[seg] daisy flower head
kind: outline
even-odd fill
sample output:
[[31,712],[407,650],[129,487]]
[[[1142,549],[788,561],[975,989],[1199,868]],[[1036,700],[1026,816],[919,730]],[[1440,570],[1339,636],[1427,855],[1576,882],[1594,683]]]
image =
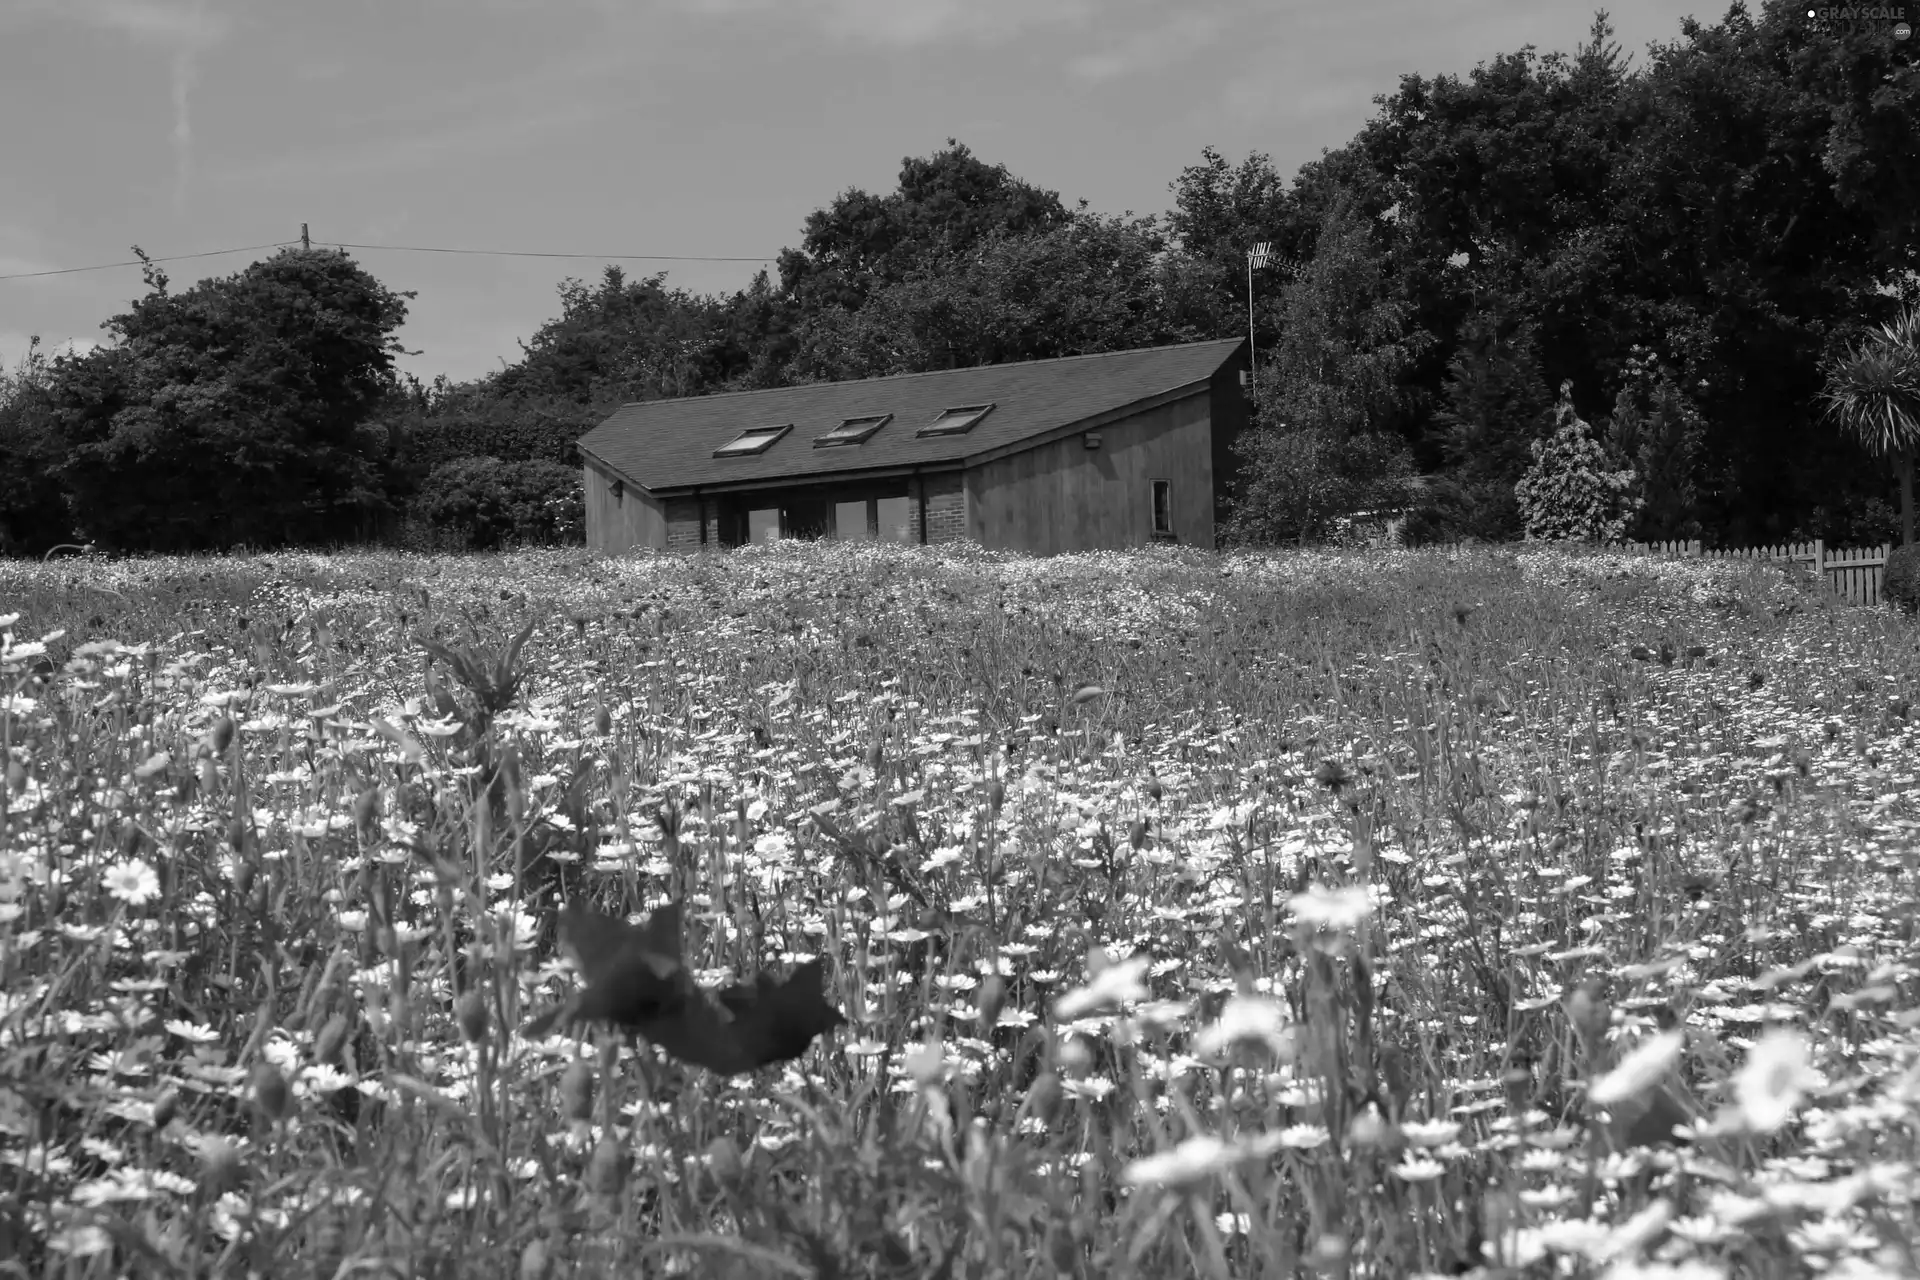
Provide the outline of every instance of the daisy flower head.
[[1803,1104],[1805,1088],[1820,1081],[1810,1063],[1808,1039],[1800,1032],[1778,1027],[1765,1033],[1755,1044],[1733,1082],[1733,1100],[1747,1126],[1758,1132],[1771,1132],[1785,1124]]
[[107,869],[104,878],[104,885],[108,893],[126,905],[138,907],[160,897],[160,881],[154,869],[144,861],[133,859]]

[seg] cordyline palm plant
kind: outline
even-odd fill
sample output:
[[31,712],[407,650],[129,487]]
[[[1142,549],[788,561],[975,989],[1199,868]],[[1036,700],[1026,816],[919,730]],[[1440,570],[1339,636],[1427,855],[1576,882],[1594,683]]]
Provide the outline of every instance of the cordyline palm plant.
[[1915,543],[1914,497],[1914,463],[1916,450],[1920,450],[1920,308],[1909,304],[1899,317],[1882,325],[1860,345],[1830,363],[1824,371],[1828,383],[1820,395],[1829,417],[1836,419],[1875,457],[1894,457],[1900,478],[1902,546]]

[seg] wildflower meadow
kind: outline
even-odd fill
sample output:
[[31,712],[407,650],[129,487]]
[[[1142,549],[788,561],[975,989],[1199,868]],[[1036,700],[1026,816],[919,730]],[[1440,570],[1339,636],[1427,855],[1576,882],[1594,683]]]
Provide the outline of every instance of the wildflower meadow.
[[[1535,547],[1213,556],[1168,549],[1035,560],[958,548],[822,543],[610,560],[568,550],[443,558],[370,553],[0,564],[0,1273],[54,1276],[468,1277],[1895,1276],[1920,1274],[1919,636],[1895,611],[1846,607],[1778,566]],[[720,1076],[604,1023],[528,1021],[579,989],[556,920],[644,919],[671,903],[688,972],[703,985],[804,980],[828,1005],[789,1061]]]

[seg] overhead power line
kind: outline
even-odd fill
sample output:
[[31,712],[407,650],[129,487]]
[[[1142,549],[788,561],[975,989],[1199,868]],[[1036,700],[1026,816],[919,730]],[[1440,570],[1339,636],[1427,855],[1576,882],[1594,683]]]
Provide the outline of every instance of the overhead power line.
[[[0,280],[6,280],[43,277],[143,265],[140,259],[103,264],[0,275]],[[156,263],[201,258],[284,247],[295,242],[284,241],[267,244],[151,258],[147,260]]]
[[[361,244],[321,241],[322,245],[343,249],[556,259],[578,259],[685,262],[735,262],[762,263],[776,261],[774,257],[642,254],[609,254],[515,251],[441,247]],[[94,265],[0,275],[0,281],[61,275],[143,265],[139,259]],[[185,254],[151,257],[148,261],[159,263],[289,247],[300,241],[282,241],[266,244]]]
[[350,249],[543,258],[660,261],[715,262],[772,262],[776,257],[636,254],[607,254],[513,251],[412,246],[355,244],[328,241],[339,248]]

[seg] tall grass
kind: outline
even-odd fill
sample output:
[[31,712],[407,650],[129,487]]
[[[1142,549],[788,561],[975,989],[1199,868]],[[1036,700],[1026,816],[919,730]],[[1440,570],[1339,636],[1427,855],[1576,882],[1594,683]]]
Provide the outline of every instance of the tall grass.
[[[823,544],[611,562],[567,552],[460,558],[346,555],[0,565],[0,1260],[25,1275],[1405,1276],[1914,1274],[1920,1083],[1913,634],[1894,614],[1840,608],[1773,566],[1544,550],[1213,557],[1167,552],[1028,560],[971,550]],[[578,896],[637,913],[673,897],[688,903],[688,956],[708,982],[823,955],[851,1026],[786,1071],[722,1083],[607,1037],[526,1042],[514,1029],[572,981],[553,957],[553,906]]]

